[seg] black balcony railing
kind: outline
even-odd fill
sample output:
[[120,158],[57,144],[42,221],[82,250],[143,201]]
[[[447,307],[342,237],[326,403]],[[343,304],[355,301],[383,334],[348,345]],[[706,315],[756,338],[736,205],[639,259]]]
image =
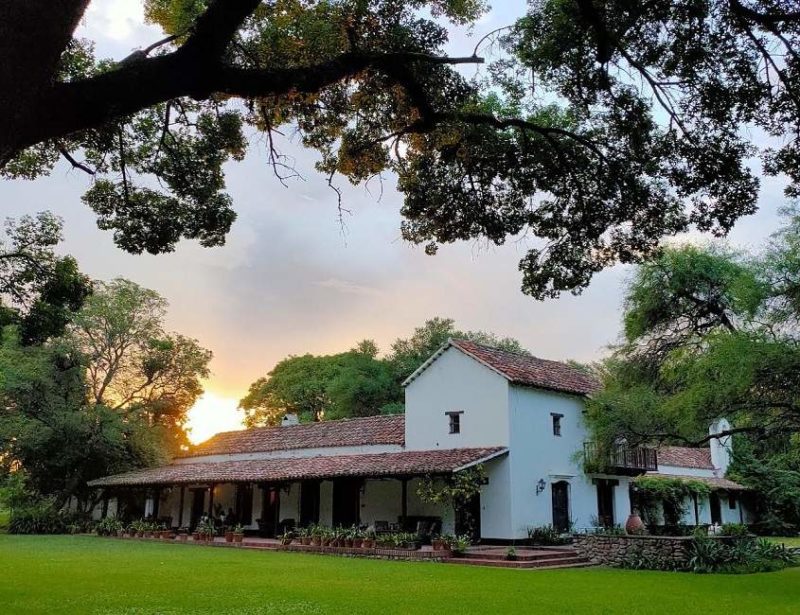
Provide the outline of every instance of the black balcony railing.
[[626,445],[602,446],[595,442],[585,442],[584,447],[584,461],[587,471],[602,472],[621,474],[640,474],[645,472],[658,470],[657,453],[656,449],[647,447],[634,447]]

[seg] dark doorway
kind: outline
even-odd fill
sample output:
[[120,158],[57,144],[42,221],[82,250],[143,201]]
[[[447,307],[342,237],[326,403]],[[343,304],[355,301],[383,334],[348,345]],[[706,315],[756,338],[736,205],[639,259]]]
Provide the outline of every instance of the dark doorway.
[[464,503],[455,507],[455,530],[457,535],[469,535],[475,541],[480,540],[481,517],[480,494],[477,494]]
[[305,481],[301,483],[300,500],[300,527],[306,527],[319,522],[320,496],[320,481]]
[[205,512],[204,507],[205,495],[206,489],[202,488],[198,488],[194,489],[191,489],[192,497],[191,518],[190,527],[194,529]]
[[236,485],[236,491],[235,508],[234,510],[237,522],[243,525],[250,525],[252,522],[253,496],[253,486],[249,483],[245,483]]
[[265,537],[272,538],[276,537],[278,533],[278,529],[280,509],[280,490],[277,486],[271,485],[264,485],[262,488],[262,508],[261,517],[259,520],[259,527],[261,535]]
[[117,494],[118,507],[118,511],[117,515],[122,519],[128,521],[137,520],[144,517],[145,501],[146,495],[139,491],[122,491]]
[[716,492],[712,492],[709,497],[711,520],[712,524],[722,524],[721,505],[719,496]]
[[614,491],[617,481],[605,479],[596,479],[598,518],[598,524],[603,527],[609,528],[614,526],[615,522],[614,515]]
[[553,527],[559,532],[563,533],[568,531],[570,526],[569,513],[569,484],[565,481],[559,481],[552,484],[552,511]]
[[[340,479],[333,482],[332,522],[334,526],[348,527],[359,524],[360,520],[360,495],[361,481],[352,479]],[[317,503],[319,492],[317,487]]]

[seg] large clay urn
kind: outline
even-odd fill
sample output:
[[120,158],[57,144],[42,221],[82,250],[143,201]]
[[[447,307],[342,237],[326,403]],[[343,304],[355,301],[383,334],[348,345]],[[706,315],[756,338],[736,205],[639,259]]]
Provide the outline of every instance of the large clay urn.
[[629,516],[625,524],[625,530],[627,534],[642,534],[645,530],[645,526],[641,518],[636,510],[633,510]]

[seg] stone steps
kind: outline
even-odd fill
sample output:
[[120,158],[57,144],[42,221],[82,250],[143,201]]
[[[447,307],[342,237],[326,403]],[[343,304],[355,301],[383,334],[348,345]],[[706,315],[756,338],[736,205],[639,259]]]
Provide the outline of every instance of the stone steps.
[[471,557],[467,558],[461,557],[444,559],[444,563],[456,564],[474,566],[493,567],[517,569],[556,569],[586,567],[591,565],[587,559],[573,555],[572,556],[530,560],[519,560],[495,559]]
[[[575,551],[539,551],[517,550],[517,554],[516,561],[535,561],[561,559],[570,559],[576,556]],[[501,561],[507,561],[506,549],[494,549],[492,550],[476,550],[468,551],[460,557],[464,559],[470,559]]]

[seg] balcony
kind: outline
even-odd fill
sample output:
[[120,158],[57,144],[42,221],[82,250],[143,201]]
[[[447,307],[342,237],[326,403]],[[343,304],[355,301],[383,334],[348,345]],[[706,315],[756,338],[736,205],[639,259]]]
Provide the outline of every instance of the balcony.
[[657,453],[656,449],[647,447],[634,447],[622,444],[607,448],[595,442],[584,442],[584,468],[587,473],[604,473],[617,475],[634,476],[650,471],[658,471]]

